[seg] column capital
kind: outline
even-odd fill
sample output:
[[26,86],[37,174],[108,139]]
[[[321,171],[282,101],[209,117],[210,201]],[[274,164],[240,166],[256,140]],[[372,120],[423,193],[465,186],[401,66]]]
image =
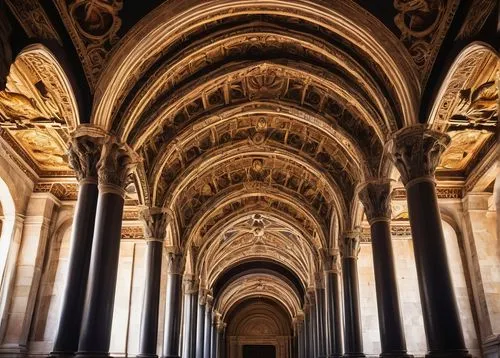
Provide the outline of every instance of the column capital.
[[199,282],[193,277],[185,277],[183,283],[184,281],[184,290],[185,294],[193,294],[198,293],[199,289]]
[[316,272],[315,275],[314,279],[315,281],[315,289],[324,289],[324,276],[322,272]]
[[343,258],[353,258],[357,259],[360,249],[360,233],[357,231],[348,231],[343,234],[342,250],[342,254]]
[[169,214],[161,208],[155,207],[146,207],[139,211],[139,217],[143,225],[144,232],[144,236],[147,241],[159,241],[164,242],[166,235],[166,231],[167,225],[171,219]]
[[100,158],[104,138],[87,134],[80,134],[76,133],[70,140],[67,154],[70,167],[75,171],[78,182],[82,183],[85,182],[92,182],[97,184],[97,164]]
[[341,260],[340,253],[336,252],[332,254],[327,254],[325,258],[325,272],[331,272],[335,274],[339,274],[341,271]]
[[140,157],[134,152],[124,143],[118,142],[116,138],[111,136],[107,136],[103,145],[101,156],[97,164],[98,178],[101,193],[113,193],[124,197],[125,193],[125,188],[129,181],[130,176],[140,161]]
[[451,140],[447,134],[429,129],[425,124],[418,124],[403,128],[394,133],[390,145],[390,152],[395,165],[400,173],[403,184],[406,186],[414,180],[426,178],[432,179],[442,154],[449,144]]
[[176,250],[170,249],[166,251],[166,255],[167,263],[166,261],[167,269],[167,273],[170,274],[178,274],[178,275],[182,274],[184,267],[185,260],[184,259],[184,255],[180,252]]
[[360,185],[358,194],[359,198],[362,203],[368,220],[370,225],[377,221],[388,221],[391,217],[391,196],[392,188],[390,179],[372,179]]

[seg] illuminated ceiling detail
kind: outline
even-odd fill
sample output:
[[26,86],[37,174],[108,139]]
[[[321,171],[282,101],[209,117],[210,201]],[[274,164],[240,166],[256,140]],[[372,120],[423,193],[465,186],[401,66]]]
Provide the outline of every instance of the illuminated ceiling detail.
[[74,95],[66,75],[51,53],[44,47],[35,45],[27,48],[18,56],[11,68],[5,91],[0,91],[0,126],[6,130],[5,134],[10,136],[36,166],[37,171],[41,176],[62,175],[72,176],[72,172],[69,167],[66,152],[66,143],[69,138],[69,133],[75,129],[79,123],[79,116]]

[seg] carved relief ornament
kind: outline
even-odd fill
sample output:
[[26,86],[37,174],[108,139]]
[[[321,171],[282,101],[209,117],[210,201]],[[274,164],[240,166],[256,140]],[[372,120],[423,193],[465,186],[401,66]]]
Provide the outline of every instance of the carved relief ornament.
[[363,183],[358,194],[359,198],[363,205],[368,220],[370,224],[380,220],[390,220],[391,216],[391,181],[388,179],[376,179]]
[[360,233],[356,231],[352,231],[344,233],[344,237],[342,245],[342,254],[343,258],[352,258],[357,259],[358,255],[360,251]]
[[78,181],[81,182],[84,180],[95,181],[97,184],[97,164],[100,158],[103,141],[103,137],[95,137],[87,135],[77,137],[73,137],[69,143],[68,158],[70,167],[75,171]]
[[170,250],[166,252],[167,266],[167,273],[172,274],[182,274],[183,272],[185,260],[184,259],[184,255],[181,253],[175,250]]
[[419,124],[404,128],[394,133],[390,149],[393,161],[398,170],[401,175],[401,180],[406,187],[410,182],[416,179],[429,178],[433,178],[442,153],[450,143],[450,137],[446,134],[429,129],[425,125]]
[[153,208],[145,208],[139,212],[139,218],[143,224],[144,230],[144,236],[147,241],[159,241],[163,242],[166,236],[167,225],[169,221],[169,214],[160,208],[155,207]]
[[115,138],[110,136],[105,140],[100,158],[97,164],[98,174],[98,180],[101,193],[106,192],[110,192],[124,197],[125,193],[125,186],[129,183],[130,177],[140,159],[137,154],[136,154],[126,146],[126,144],[117,142]]

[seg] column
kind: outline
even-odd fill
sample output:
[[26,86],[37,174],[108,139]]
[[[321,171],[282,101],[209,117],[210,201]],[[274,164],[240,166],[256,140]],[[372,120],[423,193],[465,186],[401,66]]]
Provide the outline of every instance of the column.
[[340,296],[339,276],[340,272],[340,255],[338,252],[327,257],[327,263],[325,273],[325,284],[326,306],[326,327],[327,356],[330,358],[335,358],[342,357],[343,348],[342,335]]
[[212,358],[216,358],[217,350],[218,339],[217,336],[216,317],[217,314],[214,308],[213,310],[213,318],[211,328],[211,352],[210,357]]
[[139,345],[139,353],[136,357],[157,357],[156,352],[157,346],[158,322],[162,258],[163,252],[163,242],[166,236],[167,214],[160,209],[161,208],[145,208],[140,212],[140,216],[144,229],[144,237],[147,243],[146,254],[146,260],[145,281],[141,322]]
[[392,245],[390,224],[391,218],[391,182],[387,179],[374,179],[363,184],[359,192],[359,197],[364,207],[366,215],[370,225],[374,267],[379,325],[382,351],[380,357],[410,357],[407,353],[406,342],[400,310],[399,299],[394,261],[394,257]]
[[197,318],[196,341],[196,358],[204,358],[204,354],[205,322],[205,313],[206,297],[207,299],[206,292],[200,288],[199,297]]
[[80,333],[91,254],[98,195],[97,178],[97,162],[100,157],[103,138],[86,135],[74,137],[71,142],[68,153],[70,165],[75,171],[79,184],[78,196],[72,228],[71,245],[67,276],[59,322],[51,357],[64,357],[71,356],[77,351]]
[[125,193],[125,188],[138,160],[126,146],[109,137],[103,146],[101,157],[97,165],[98,173],[99,191],[88,282],[77,357],[95,358],[108,357],[117,274],[123,210]]
[[310,287],[307,294],[309,298],[310,306],[309,336],[310,338],[310,350],[311,354],[310,357],[318,358],[319,345],[318,336],[317,317],[317,313],[316,309],[317,303],[315,299],[315,289]]
[[212,331],[211,333],[212,321],[212,309],[213,297],[209,294],[208,293],[206,297],[205,312],[205,316],[204,339],[204,358],[210,358],[211,350],[211,339]]
[[325,358],[326,354],[325,321],[325,289],[323,284],[322,275],[317,272],[316,283],[315,295],[316,307],[316,329],[318,346],[317,350],[317,354],[318,358]]
[[401,175],[401,179],[406,188],[409,216],[413,240],[416,264],[428,349],[427,357],[469,357],[464,341],[457,305],[454,294],[449,268],[435,185],[435,170],[439,162],[439,158],[450,142],[450,137],[445,134],[428,129],[423,125],[414,125],[400,130],[394,134],[391,147],[391,153],[395,164]]
[[198,285],[195,279],[191,278],[187,278],[185,281],[184,304],[184,318],[183,341],[183,349],[182,358],[195,358],[196,344],[196,328],[197,318],[198,296]]
[[356,232],[349,232],[344,234],[342,263],[343,267],[344,299],[345,329],[345,350],[344,357],[365,357],[363,350],[363,345],[361,333],[361,326],[359,302],[359,290],[357,266],[357,259],[360,248],[359,234]]
[[306,355],[304,341],[305,343],[304,324],[304,317],[302,316],[297,316],[296,319],[295,325],[296,329],[297,345],[297,357],[300,358],[307,358]]
[[[306,358],[313,357],[313,349],[311,331],[311,307],[310,303],[307,302],[304,306],[304,346],[305,356]],[[307,297],[306,300],[307,301]]]
[[166,256],[168,265],[167,266],[166,300],[165,313],[164,339],[163,348],[163,358],[179,358],[180,345],[179,347],[180,339],[181,309],[182,299],[182,273],[184,264],[183,255],[176,250],[173,249],[168,251]]

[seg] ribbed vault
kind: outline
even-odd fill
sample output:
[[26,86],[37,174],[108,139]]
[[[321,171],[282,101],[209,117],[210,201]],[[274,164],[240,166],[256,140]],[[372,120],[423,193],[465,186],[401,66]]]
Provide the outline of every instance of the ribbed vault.
[[[165,3],[154,10],[133,28],[112,53],[97,88],[93,111],[94,124],[116,135],[144,158],[135,175],[138,198],[144,205],[160,207],[171,213],[168,244],[186,255],[185,275],[196,277],[205,291],[210,293],[223,275],[244,262],[274,262],[285,267],[298,277],[303,290],[315,286],[326,256],[339,249],[338,237],[346,230],[352,229],[361,211],[355,192],[358,184],[389,170],[384,145],[395,131],[415,121],[415,106],[420,90],[407,52],[382,23],[354,3],[323,3],[319,1],[224,1]],[[228,283],[215,297],[216,308],[223,316],[246,300],[260,297],[278,302],[292,319],[301,314],[304,296],[276,271],[249,272]],[[355,24],[347,19],[359,19]]]

